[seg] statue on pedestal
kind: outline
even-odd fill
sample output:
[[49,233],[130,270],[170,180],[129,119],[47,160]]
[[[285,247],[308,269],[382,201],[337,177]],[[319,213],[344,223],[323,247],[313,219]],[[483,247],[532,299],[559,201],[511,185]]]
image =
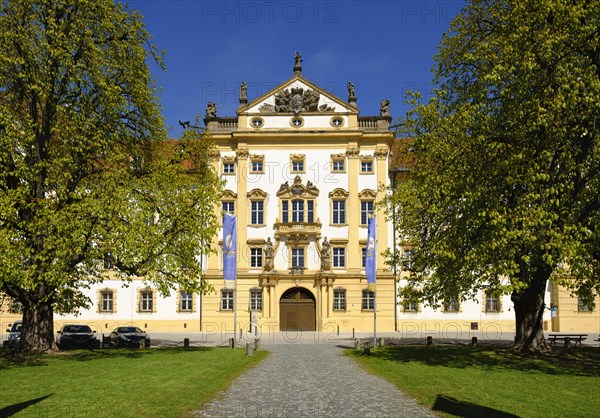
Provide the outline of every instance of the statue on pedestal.
[[331,264],[332,258],[332,252],[330,243],[328,242],[326,236],[323,241],[321,252],[321,271],[326,271],[331,270],[332,262]]
[[273,245],[271,241],[270,236],[265,244],[264,250],[265,260],[263,268],[264,271],[270,271],[273,269],[274,265],[273,258],[274,260],[274,252]]

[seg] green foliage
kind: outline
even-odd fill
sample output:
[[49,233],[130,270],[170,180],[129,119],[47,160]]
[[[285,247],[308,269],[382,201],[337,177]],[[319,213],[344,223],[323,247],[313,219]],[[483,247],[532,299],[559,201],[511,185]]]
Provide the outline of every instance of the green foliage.
[[156,87],[147,67],[147,59],[154,59],[162,66],[161,54],[151,42],[140,15],[111,0],[42,0],[36,1],[10,0],[0,5],[0,290],[23,304],[26,310],[42,303],[53,303],[55,308],[69,309],[86,303],[77,290],[106,279],[106,272],[100,269],[101,260],[110,255],[120,279],[142,276],[162,292],[181,287],[191,291],[206,291],[198,255],[210,252],[209,244],[218,226],[212,209],[222,183],[207,163],[212,144],[207,139],[188,136],[178,141],[168,141],[156,94]]
[[[436,59],[435,82],[438,87],[433,98],[426,103],[420,103],[418,97],[411,97],[412,109],[402,122],[404,135],[413,139],[412,148],[416,163],[409,179],[400,183],[389,198],[390,208],[397,220],[400,240],[417,246],[408,288],[418,287],[425,299],[434,304],[449,293],[471,299],[480,288],[489,285],[497,292],[519,294],[527,291],[535,277],[545,277],[554,272],[556,279],[570,286],[600,292],[600,155],[598,136],[600,124],[600,2],[555,0],[522,1],[510,0],[472,0],[452,23],[450,31],[444,36]],[[399,265],[399,258],[390,263]]]

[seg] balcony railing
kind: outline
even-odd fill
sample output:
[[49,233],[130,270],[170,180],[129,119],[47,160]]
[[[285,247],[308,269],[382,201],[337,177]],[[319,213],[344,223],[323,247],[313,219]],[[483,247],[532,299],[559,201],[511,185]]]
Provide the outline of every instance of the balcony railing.
[[275,234],[277,236],[293,235],[298,234],[312,236],[319,235],[321,230],[321,223],[319,222],[312,223],[302,222],[293,222],[283,223],[278,221],[274,224]]

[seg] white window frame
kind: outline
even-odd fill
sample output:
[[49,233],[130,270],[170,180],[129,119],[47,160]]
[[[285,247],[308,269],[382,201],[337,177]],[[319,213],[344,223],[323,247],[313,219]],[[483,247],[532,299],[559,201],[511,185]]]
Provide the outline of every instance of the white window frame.
[[232,311],[234,307],[234,299],[233,292],[235,291],[228,289],[222,289],[221,292],[221,302],[220,306],[222,311]]
[[373,292],[367,289],[363,289],[362,292],[362,302],[361,306],[363,311],[373,311],[375,306],[374,301],[375,303],[375,292]]
[[152,312],[153,310],[153,306],[154,302],[153,297],[153,291],[151,290],[142,290],[140,294],[140,311],[145,312]]
[[264,200],[250,200],[250,206],[251,210],[250,219],[250,225],[264,225]]
[[[297,248],[291,248],[291,260],[290,258],[292,268],[304,268],[305,266],[305,248],[301,247]],[[298,263],[298,261],[302,261],[302,263]]]
[[332,225],[346,225],[346,199],[332,199]]
[[263,293],[262,289],[258,288],[252,288],[254,289],[250,289],[250,310],[253,311],[262,311],[263,307]]
[[345,247],[341,247],[337,246],[332,248],[332,264],[334,268],[344,268],[345,266]]
[[101,293],[101,312],[113,312],[114,302],[114,292],[111,290],[102,290]]
[[263,266],[263,249],[259,247],[251,247],[250,250],[250,267],[253,268],[262,268]]
[[185,312],[192,312],[193,310],[193,293],[186,292],[184,291],[180,291],[180,305],[179,307],[180,311]]
[[338,288],[333,290],[333,310],[336,311],[345,311],[346,309],[346,289],[342,288]]
[[[368,217],[374,213],[374,201],[372,200],[361,200],[360,206],[361,216],[361,225],[364,226],[368,225]],[[368,207],[370,204],[370,210]]]

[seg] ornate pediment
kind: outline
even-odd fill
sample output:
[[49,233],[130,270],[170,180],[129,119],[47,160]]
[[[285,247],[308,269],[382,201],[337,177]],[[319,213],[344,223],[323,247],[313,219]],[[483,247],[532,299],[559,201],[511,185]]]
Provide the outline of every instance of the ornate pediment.
[[292,185],[289,185],[289,182],[282,183],[277,193],[277,197],[284,196],[292,197],[296,196],[301,197],[314,196],[318,196],[319,191],[313,183],[309,181],[307,181],[306,185],[303,185],[300,175],[296,176]]
[[234,192],[230,190],[224,190],[221,194],[221,199],[224,200],[233,200],[237,199],[237,194]]
[[288,113],[311,112],[333,112],[334,108],[326,104],[318,105],[320,97],[320,93],[312,89],[305,89],[297,86],[290,89],[285,89],[276,93],[274,99],[275,104],[263,103],[258,109],[260,113]]
[[247,198],[252,199],[266,199],[267,195],[267,193],[259,189],[254,189],[247,193]]
[[359,198],[362,199],[375,199],[377,195],[376,192],[376,191],[369,189],[363,189],[359,194]]
[[347,198],[349,195],[349,193],[343,189],[339,188],[336,188],[336,189],[329,193],[329,197],[332,198],[336,198],[338,199],[343,198]]

